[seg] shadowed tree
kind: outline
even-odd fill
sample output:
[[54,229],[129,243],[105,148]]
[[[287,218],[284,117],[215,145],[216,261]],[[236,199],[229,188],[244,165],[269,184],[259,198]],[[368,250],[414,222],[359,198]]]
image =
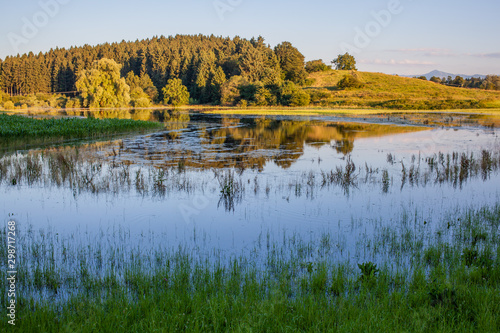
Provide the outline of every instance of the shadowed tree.
[[281,97],[281,104],[287,106],[306,106],[310,104],[310,95],[306,92],[300,88],[296,86],[293,82],[289,81],[285,81],[281,87],[280,93]]
[[122,66],[113,60],[104,58],[94,62],[91,69],[82,71],[76,83],[76,88],[80,93],[83,100],[83,106],[92,108],[107,107],[118,107],[127,106],[130,101],[130,87],[126,84],[125,79],[120,77],[120,71]]
[[188,104],[190,95],[186,86],[183,85],[181,79],[170,79],[167,84],[162,90],[164,98],[164,103],[168,105],[179,106]]
[[343,54],[345,55],[338,55],[338,57],[331,62],[335,65],[336,70],[357,70],[356,65],[356,61],[354,57],[348,53]]
[[294,82],[294,83],[303,84],[307,76],[307,72],[305,70],[305,66],[304,61],[305,57],[300,53],[298,49],[293,46],[290,42],[283,42],[275,47],[275,53],[278,58],[280,66],[283,72],[283,79]]
[[440,83],[443,81],[438,77],[434,76],[433,75],[430,79],[431,82]]
[[309,73],[326,71],[331,70],[331,67],[327,66],[323,61],[324,60],[320,59],[318,60],[308,61],[305,66],[305,70]]
[[222,84],[221,89],[221,105],[228,106],[233,106],[237,104],[241,100],[240,91],[240,87],[248,86],[250,83],[244,77],[240,76],[234,76],[229,80],[228,80]]
[[465,82],[464,78],[460,76],[455,76],[457,77],[453,80],[453,84],[457,86],[461,87],[463,86]]

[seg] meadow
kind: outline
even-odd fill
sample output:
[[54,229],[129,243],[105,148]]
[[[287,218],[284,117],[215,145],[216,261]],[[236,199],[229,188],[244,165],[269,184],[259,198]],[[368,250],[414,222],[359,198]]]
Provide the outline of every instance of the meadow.
[[[404,110],[449,110],[472,109],[491,109],[500,108],[500,93],[496,91],[489,91],[446,86],[432,82],[411,78],[401,77],[379,73],[342,71],[329,71],[310,74],[309,79],[310,85],[305,89],[311,96],[311,104],[325,107],[371,109]],[[339,82],[347,75],[354,76],[360,83],[359,87],[342,89],[338,87]]]

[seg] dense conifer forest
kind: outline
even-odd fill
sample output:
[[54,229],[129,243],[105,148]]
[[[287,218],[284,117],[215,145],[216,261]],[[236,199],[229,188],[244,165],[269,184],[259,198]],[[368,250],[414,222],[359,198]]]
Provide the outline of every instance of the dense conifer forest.
[[198,35],[194,36],[178,35],[174,37],[158,37],[132,42],[109,43],[93,46],[73,47],[69,49],[57,48],[45,53],[34,54],[30,53],[7,58],[0,62],[0,82],[2,90],[9,95],[27,95],[41,93],[62,93],[70,95],[77,91],[76,83],[80,72],[89,69],[95,61],[105,58],[111,59],[122,65],[121,76],[128,77],[128,82],[136,80],[153,101],[163,101],[162,90],[170,79],[179,78],[189,91],[192,101],[203,104],[220,104],[224,89],[226,93],[224,104],[234,104],[238,102],[231,93],[236,87],[246,83],[252,84],[253,89],[260,90],[263,99],[272,99],[273,89],[278,89],[285,80],[300,84],[305,80],[306,74],[303,55],[287,41],[273,49],[265,43],[262,37],[249,40],[240,37],[230,38]]

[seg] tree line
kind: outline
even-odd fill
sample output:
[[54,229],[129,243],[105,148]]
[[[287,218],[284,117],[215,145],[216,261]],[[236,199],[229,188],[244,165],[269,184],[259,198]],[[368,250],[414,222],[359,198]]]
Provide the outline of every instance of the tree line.
[[[122,95],[128,93],[132,106],[148,106],[151,102],[156,103],[170,101],[167,86],[184,86],[189,95],[189,102],[195,104],[252,105],[308,105],[310,96],[298,87],[306,83],[307,74],[303,55],[290,42],[284,42],[272,48],[264,42],[264,38],[260,37],[248,40],[240,37],[228,38],[198,35],[190,36],[178,35],[166,37],[162,36],[133,42],[107,43],[101,45],[51,49],[45,53],[10,56],[0,61],[0,90],[9,95],[63,94],[67,96],[78,96],[69,101],[72,106],[84,106],[90,90],[90,81],[79,86],[77,82],[82,78],[82,73],[86,73],[93,80],[102,79],[96,71],[92,77],[89,72],[114,67],[111,62],[99,66],[98,62],[106,58],[118,64],[119,75],[129,87],[128,91],[120,90]],[[185,91],[182,95],[182,102],[187,101]]]
[[[441,78],[434,76],[429,79],[429,81],[449,86],[454,86],[459,87],[476,89],[493,90],[500,90],[500,76],[496,75],[489,75],[484,78],[477,78],[473,77],[469,78],[464,78],[460,76],[453,77],[451,76]],[[417,79],[427,80],[426,76],[422,76]]]

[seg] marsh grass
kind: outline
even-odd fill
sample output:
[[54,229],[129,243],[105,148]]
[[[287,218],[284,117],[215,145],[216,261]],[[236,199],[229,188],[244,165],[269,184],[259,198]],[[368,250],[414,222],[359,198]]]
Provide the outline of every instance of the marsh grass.
[[[435,230],[427,229],[421,220],[404,215],[396,225],[404,226],[378,229],[358,245],[366,249],[367,244],[375,244],[363,258],[352,258],[338,249],[337,236],[325,232],[317,238],[305,240],[296,233],[276,240],[268,232],[254,242],[254,248],[238,254],[223,254],[215,248],[204,250],[197,247],[168,245],[151,232],[136,236],[121,228],[94,233],[82,232],[64,236],[51,229],[36,230],[28,226],[19,230],[17,325],[11,329],[27,332],[96,331],[104,332],[119,331],[143,332],[160,331],[218,332],[247,330],[266,331],[439,331],[450,332],[473,331],[497,332],[500,327],[500,247],[500,205],[467,210],[443,218]],[[0,249],[3,258],[6,253],[5,229],[1,229]],[[2,304],[6,304],[6,285],[2,283]],[[5,278],[6,270],[2,261],[1,278]],[[7,326],[5,319],[0,324],[4,330]]]
[[[365,163],[364,168],[356,165],[348,154],[343,165],[338,165],[333,170],[305,171],[298,177],[278,181],[266,179],[258,174],[236,169],[212,169],[214,175],[213,179],[203,176],[204,170],[187,169],[176,166],[133,165],[126,161],[115,160],[112,155],[106,159],[99,158],[99,152],[62,148],[64,149],[50,149],[5,155],[0,158],[0,184],[8,186],[19,186],[64,187],[69,189],[76,195],[87,192],[95,194],[106,193],[115,194],[135,192],[143,196],[163,197],[180,192],[190,193],[207,188],[220,193],[219,205],[230,211],[250,192],[257,196],[264,192],[267,197],[272,190],[299,197],[305,194],[308,198],[313,199],[318,190],[331,187],[340,187],[345,195],[365,184],[381,184],[381,193],[388,193],[396,183],[393,179],[400,179],[400,191],[406,186],[416,187],[421,186],[447,184],[460,188],[470,180],[477,179],[487,181],[500,169],[500,151],[496,149],[467,153],[439,153],[427,156],[413,155],[409,161],[397,161],[396,157],[388,155],[387,162],[391,168],[378,169]],[[396,164],[401,164],[401,173],[397,172]]]
[[[45,143],[62,139],[70,139],[95,138],[101,137],[113,134],[119,134],[134,131],[162,128],[164,125],[156,122],[140,121],[125,119],[108,119],[84,118],[31,118],[22,116],[12,115],[0,114],[0,139],[3,145],[9,145],[32,142],[37,143],[41,142]],[[41,139],[44,141],[32,141]]]

